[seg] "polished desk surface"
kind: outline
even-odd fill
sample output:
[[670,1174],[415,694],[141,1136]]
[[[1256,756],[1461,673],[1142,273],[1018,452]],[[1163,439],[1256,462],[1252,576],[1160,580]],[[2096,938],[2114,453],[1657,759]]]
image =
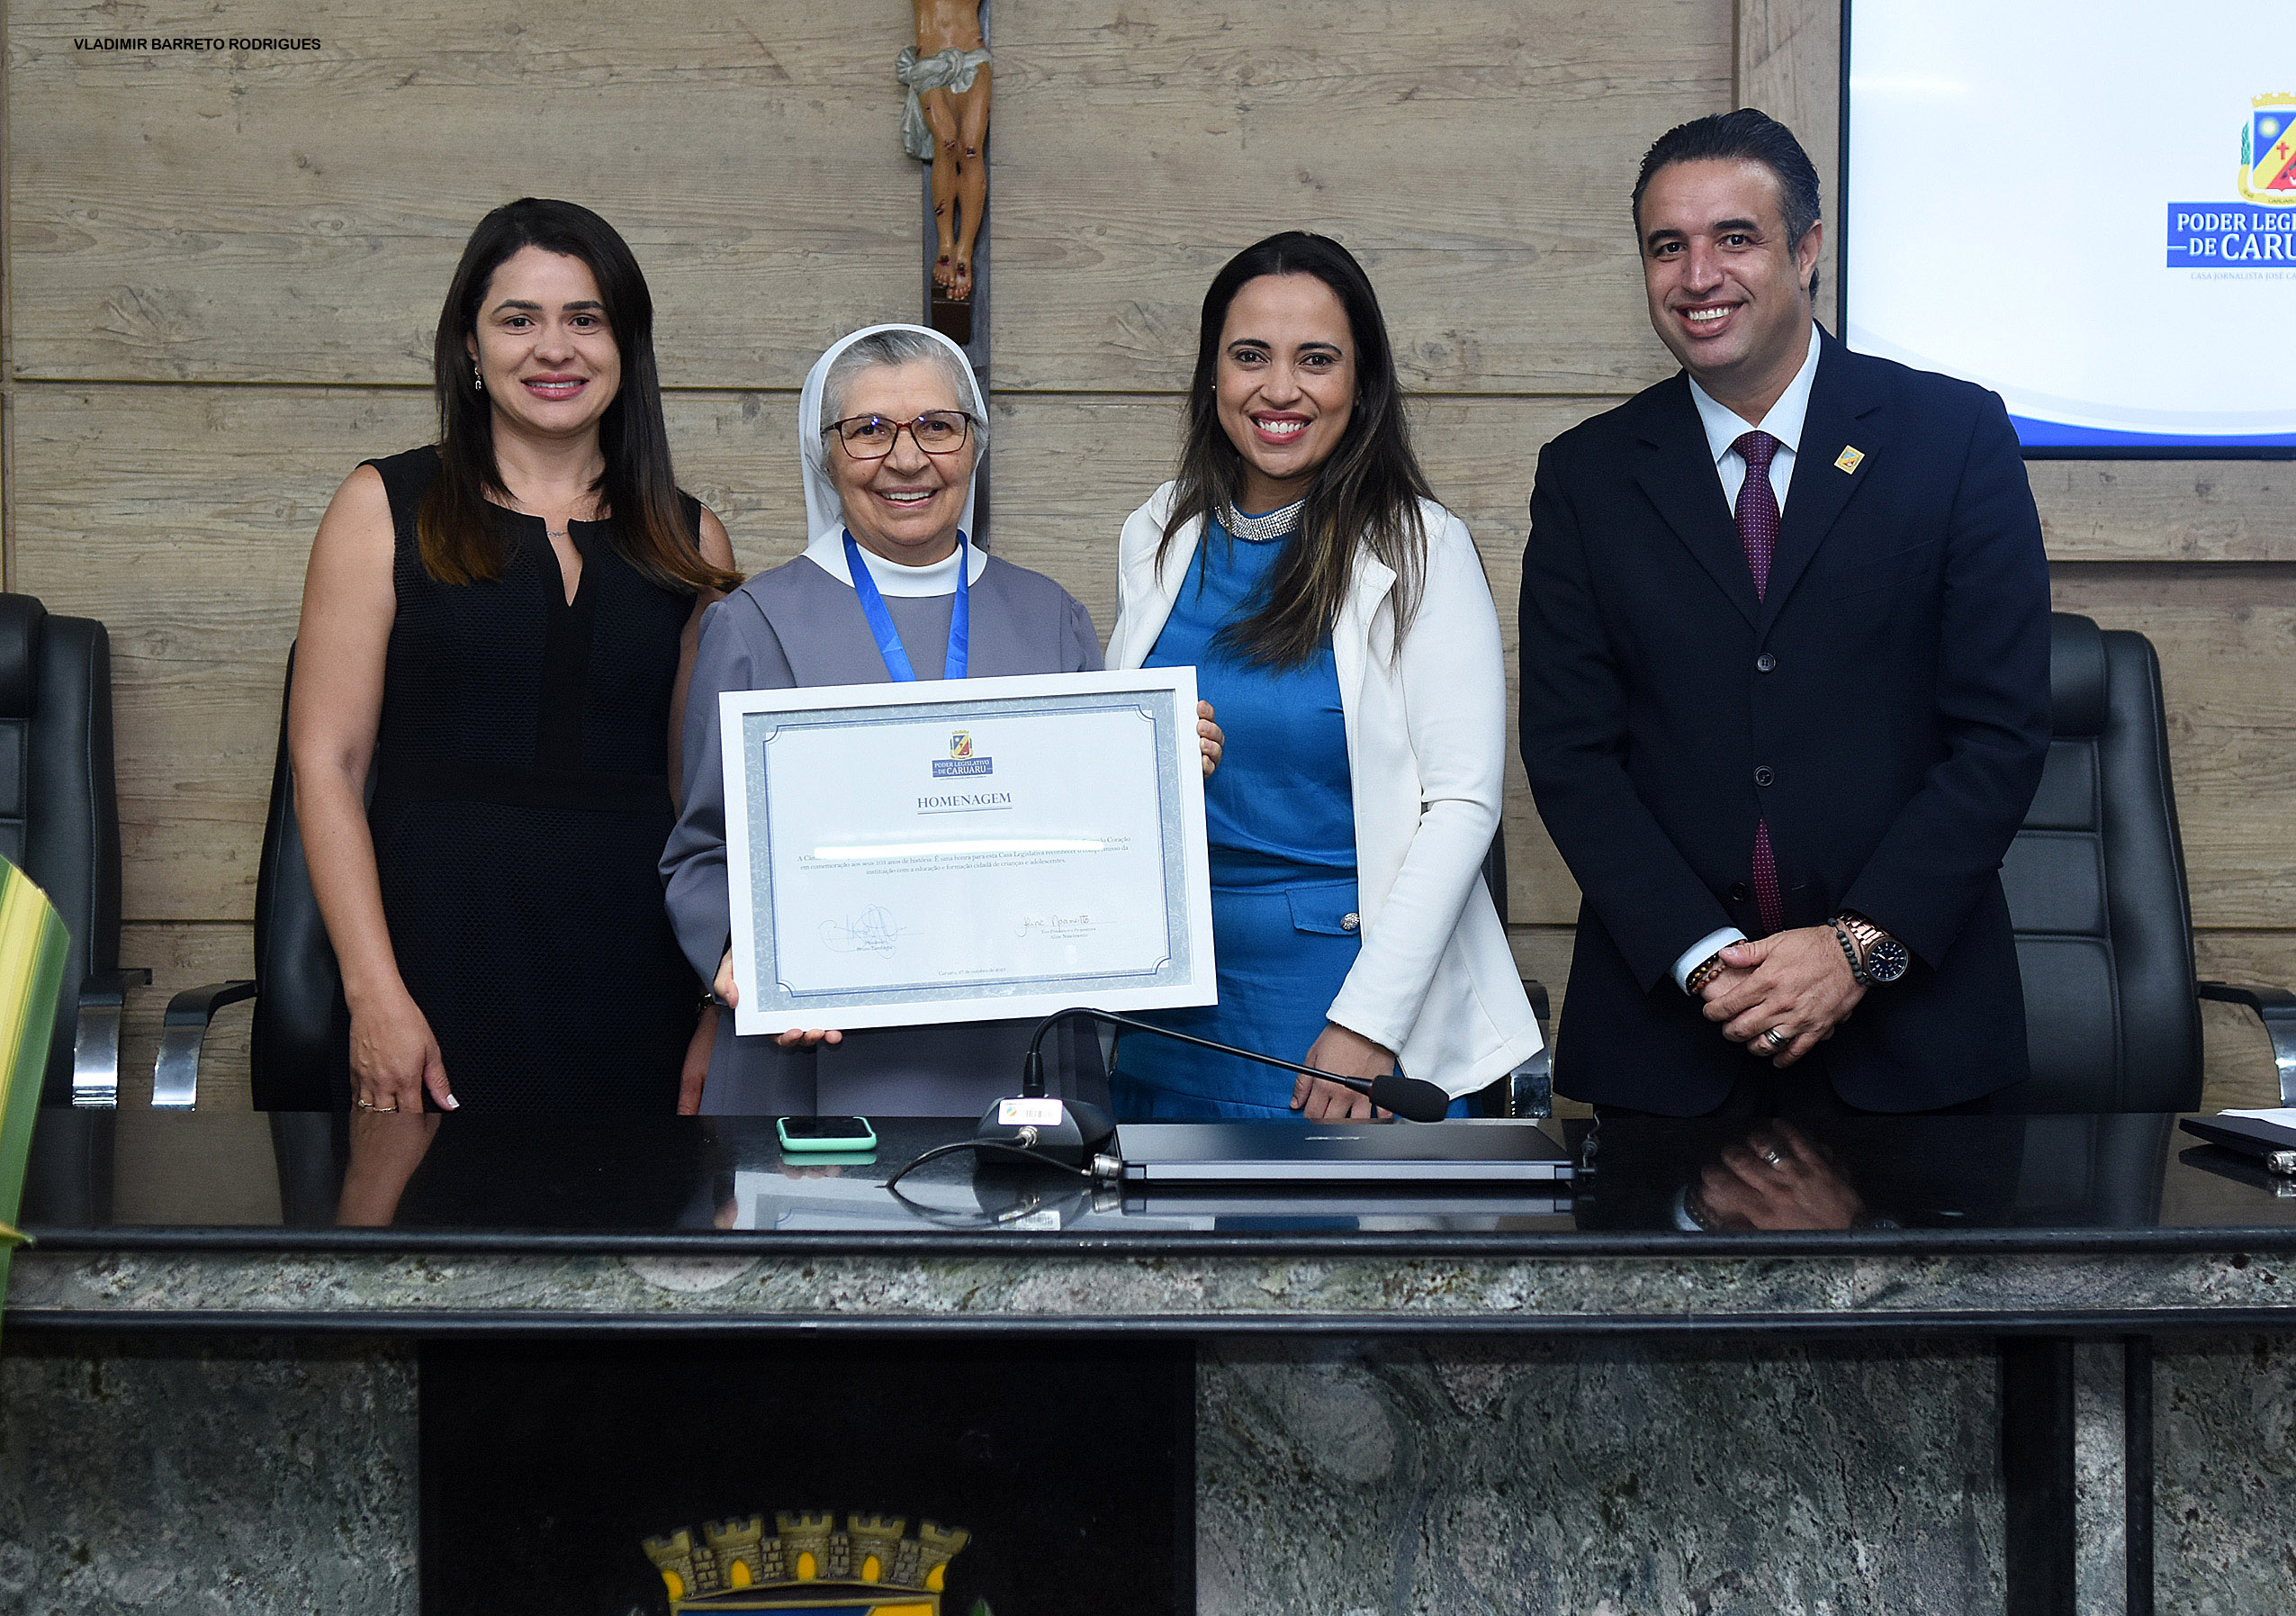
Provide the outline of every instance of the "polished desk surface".
[[878,1119],[878,1147],[866,1157],[820,1159],[781,1151],[771,1118],[611,1118],[568,1115],[335,1116],[326,1114],[50,1110],[37,1126],[22,1222],[44,1250],[770,1252],[1004,1250],[1020,1241],[1124,1252],[1371,1250],[1499,1254],[2079,1251],[2296,1252],[2296,1183],[2180,1132],[2169,1115],[1867,1118],[1803,1124],[1831,1181],[1814,1206],[1781,1207],[1764,1228],[1687,1229],[1683,1196],[1747,1132],[1699,1121],[1610,1123],[1543,1124],[1585,1164],[1577,1181],[1507,1190],[1120,1191],[1032,1169],[983,1168],[962,1153],[925,1165],[888,1191],[885,1179],[927,1148],[971,1134],[970,1120]]
[[[8,1282],[6,1329],[446,1334],[563,1332],[906,1332],[1425,1335],[1708,1332],[1980,1336],[2034,1331],[2091,1335],[2296,1327],[2296,1188],[2177,1131],[2173,1115],[1870,1119],[1809,1125],[1814,1194],[1757,1229],[1685,1231],[1676,1208],[1743,1133],[1697,1122],[1604,1125],[1580,1180],[1526,1194],[1331,1193],[1197,1196],[1115,1193],[1035,1170],[976,1172],[962,1155],[931,1163],[888,1192],[885,1179],[921,1151],[972,1133],[967,1120],[880,1119],[872,1159],[829,1164],[785,1156],[770,1119],[187,1113],[43,1113],[22,1217],[39,1243],[17,1253]],[[1588,1124],[1545,1124],[1583,1153]]]

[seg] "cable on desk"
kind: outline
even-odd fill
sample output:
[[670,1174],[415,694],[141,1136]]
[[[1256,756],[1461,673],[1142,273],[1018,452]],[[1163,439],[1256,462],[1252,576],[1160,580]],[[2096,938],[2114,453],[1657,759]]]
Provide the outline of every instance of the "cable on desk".
[[975,1139],[950,1142],[929,1150],[908,1162],[884,1181],[883,1187],[889,1191],[905,1177],[920,1166],[941,1157],[962,1151],[990,1151],[1018,1159],[1036,1166],[1047,1168],[1088,1181],[1094,1178],[1092,1171],[1070,1166],[1033,1151],[999,1142]]

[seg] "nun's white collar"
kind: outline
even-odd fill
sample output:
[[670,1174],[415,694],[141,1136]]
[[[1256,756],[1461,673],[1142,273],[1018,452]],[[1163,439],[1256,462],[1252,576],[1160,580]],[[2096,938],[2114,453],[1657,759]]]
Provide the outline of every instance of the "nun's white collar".
[[[959,554],[968,556],[967,583],[977,584],[989,558],[977,546],[968,544],[938,562],[914,567],[885,560],[857,543],[855,547],[881,594],[887,597],[937,597],[955,592]],[[838,582],[852,587],[843,542],[842,526],[815,535],[804,555]]]

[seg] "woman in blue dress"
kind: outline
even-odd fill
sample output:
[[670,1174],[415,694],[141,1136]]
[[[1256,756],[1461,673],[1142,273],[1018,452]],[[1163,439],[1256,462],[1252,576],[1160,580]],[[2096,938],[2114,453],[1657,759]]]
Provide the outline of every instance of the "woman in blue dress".
[[[1466,528],[1434,500],[1411,450],[1388,332],[1368,278],[1346,249],[1323,237],[1289,231],[1256,244],[1222,268],[1205,296],[1180,471],[1126,521],[1120,547],[1119,614],[1108,658],[1113,667],[1192,665],[1227,736],[1225,755],[1205,787],[1220,1004],[1155,1015],[1165,1026],[1366,1079],[1397,1067],[1459,1097],[1494,1081],[1539,1050],[1540,1036],[1481,870],[1498,825],[1506,755],[1505,681],[1496,609]],[[1368,1117],[1369,1100],[1343,1086],[1136,1034],[1121,1042],[1112,1097],[1128,1117]]]

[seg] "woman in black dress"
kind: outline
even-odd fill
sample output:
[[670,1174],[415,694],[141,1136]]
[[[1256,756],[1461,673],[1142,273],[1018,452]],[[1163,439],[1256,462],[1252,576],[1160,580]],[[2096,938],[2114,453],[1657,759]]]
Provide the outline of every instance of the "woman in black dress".
[[[652,346],[652,300],[629,248],[601,218],[565,202],[525,199],[488,214],[468,243],[442,311],[435,350],[439,443],[359,466],[340,488],[320,525],[307,574],[289,727],[300,824],[319,902],[343,973],[352,1103],[380,1111],[472,1106],[673,1111],[696,1023],[698,987],[669,930],[654,867],[672,820],[678,724],[702,609],[739,581],[725,528],[673,483]],[[373,806],[361,806],[372,760]]]

